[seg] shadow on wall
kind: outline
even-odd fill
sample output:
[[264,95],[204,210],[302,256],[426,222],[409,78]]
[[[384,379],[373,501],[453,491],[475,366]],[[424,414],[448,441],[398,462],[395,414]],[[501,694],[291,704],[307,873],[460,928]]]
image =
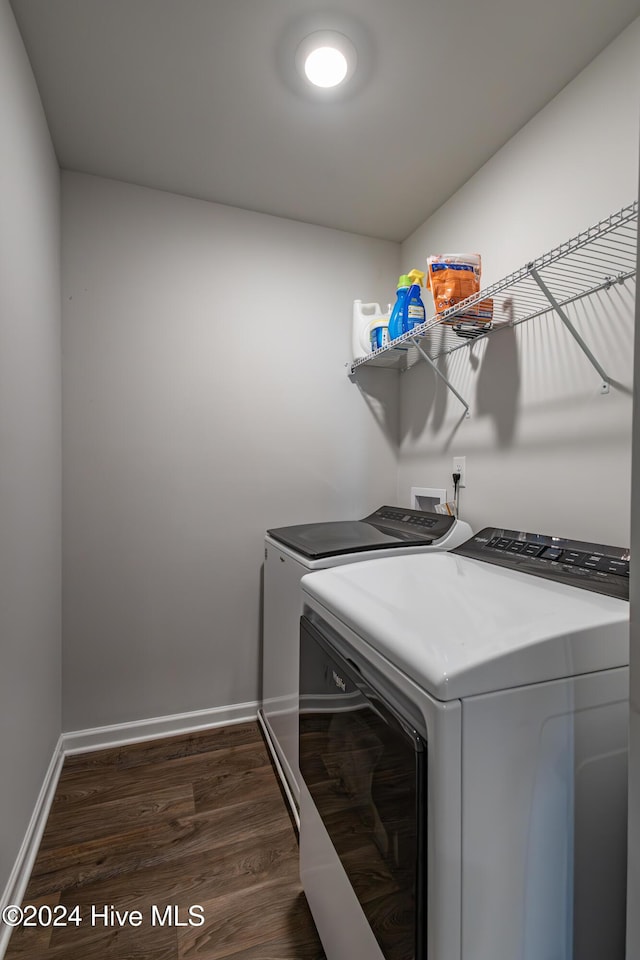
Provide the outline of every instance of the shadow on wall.
[[501,449],[511,446],[515,434],[520,388],[520,368],[516,332],[513,327],[507,327],[488,338],[477,379],[476,402],[476,411],[478,416],[488,416],[494,421],[497,445]]
[[[458,431],[467,416],[465,409],[426,363],[420,362],[405,375],[407,391],[402,397],[402,406],[404,413],[401,419],[401,441],[410,435],[416,442],[421,439],[429,423],[431,435],[442,437],[441,452],[446,453],[451,446]],[[451,371],[452,364],[448,355],[441,355],[436,361],[439,372],[457,387],[462,396],[468,398],[469,383],[461,385],[456,374]],[[457,418],[452,423],[452,416],[446,421],[447,403],[452,403],[451,410],[458,413]]]
[[[506,327],[477,344],[472,344],[452,355],[442,354],[436,361],[438,369],[456,388],[470,405],[472,418],[487,417],[494,422],[497,447],[504,448],[512,444],[515,432],[521,384],[519,356],[515,328]],[[402,399],[407,414],[402,423],[402,439],[408,435],[419,439],[429,426],[431,434],[442,438],[442,453],[448,450],[465,418],[465,410],[426,363],[420,362],[407,375],[407,389]],[[475,400],[472,394],[475,386]]]
[[355,375],[355,381],[364,400],[374,416],[390,445],[397,449],[399,445],[400,435],[399,378],[395,371],[370,368],[360,368]]

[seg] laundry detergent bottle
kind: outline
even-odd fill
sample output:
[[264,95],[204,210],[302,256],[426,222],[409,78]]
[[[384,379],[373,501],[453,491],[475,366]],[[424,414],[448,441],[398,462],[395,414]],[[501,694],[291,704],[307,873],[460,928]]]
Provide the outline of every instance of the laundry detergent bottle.
[[391,341],[402,335],[406,330],[406,323],[404,311],[406,298],[412,283],[411,279],[409,275],[401,275],[398,280],[396,301],[393,307],[390,317],[388,331],[389,340]]
[[421,296],[421,288],[425,273],[413,268],[407,275],[411,282],[411,285],[405,297],[403,313],[403,326],[405,332],[410,330],[419,325],[424,323],[426,317],[425,308]]
[[363,303],[360,299],[354,300],[352,329],[352,350],[354,360],[365,356],[374,350],[386,345],[388,341],[388,333],[389,313],[383,313],[378,303]]

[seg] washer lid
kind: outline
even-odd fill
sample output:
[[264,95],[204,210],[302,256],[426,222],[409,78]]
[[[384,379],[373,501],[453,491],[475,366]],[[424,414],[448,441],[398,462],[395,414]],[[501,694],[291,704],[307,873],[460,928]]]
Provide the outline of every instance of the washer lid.
[[428,553],[380,559],[307,574],[302,580],[304,598],[321,613],[324,607],[431,694],[442,701],[628,665],[628,602],[449,553]]
[[453,517],[398,507],[382,506],[369,516],[359,521],[343,521],[311,523],[271,529],[266,532],[273,539],[291,548],[307,559],[318,559],[352,553],[413,546],[423,546],[435,543],[449,532],[456,522]]

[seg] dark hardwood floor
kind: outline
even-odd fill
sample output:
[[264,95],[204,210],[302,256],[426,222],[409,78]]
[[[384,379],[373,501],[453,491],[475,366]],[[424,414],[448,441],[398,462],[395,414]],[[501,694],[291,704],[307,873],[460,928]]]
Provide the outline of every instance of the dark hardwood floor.
[[[5,960],[285,960],[321,960],[324,956],[299,880],[297,837],[258,725],[252,722],[69,757],[65,762],[24,901],[42,909],[33,928],[16,927]],[[47,924],[48,917],[67,922],[66,927]]]

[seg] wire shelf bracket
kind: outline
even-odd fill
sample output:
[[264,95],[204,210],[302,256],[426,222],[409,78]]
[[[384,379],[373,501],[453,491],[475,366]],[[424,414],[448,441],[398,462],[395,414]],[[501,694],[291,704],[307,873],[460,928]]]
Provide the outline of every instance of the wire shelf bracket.
[[529,274],[540,288],[559,317],[589,361],[599,374],[602,380],[601,393],[605,394],[609,392],[611,379],[607,374],[604,369],[573,325],[567,315],[542,279],[537,269],[532,264],[529,268]]
[[470,417],[469,405],[438,367],[434,361],[422,348],[418,339],[412,337],[411,341],[424,361],[430,366],[437,376],[441,378],[448,388],[456,397],[465,408],[465,419]]

